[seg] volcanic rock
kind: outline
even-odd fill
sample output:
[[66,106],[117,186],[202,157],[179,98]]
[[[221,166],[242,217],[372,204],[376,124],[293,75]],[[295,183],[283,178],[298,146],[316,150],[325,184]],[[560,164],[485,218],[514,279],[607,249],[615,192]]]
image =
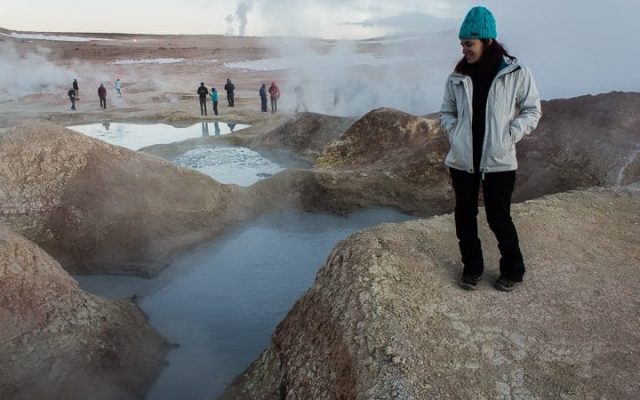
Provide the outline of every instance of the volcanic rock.
[[250,146],[272,148],[286,149],[306,158],[311,160],[316,158],[325,146],[325,145],[341,136],[354,122],[355,118],[340,117],[336,117],[307,112],[297,113],[293,119],[289,120],[282,125],[264,135],[258,137],[249,144]]
[[77,284],[49,255],[29,241],[0,225],[0,331],[0,398],[8,400],[69,399],[100,399],[121,400],[142,398],[163,367],[168,344],[147,323],[146,318],[136,305],[126,300],[110,300],[90,295],[82,291]]

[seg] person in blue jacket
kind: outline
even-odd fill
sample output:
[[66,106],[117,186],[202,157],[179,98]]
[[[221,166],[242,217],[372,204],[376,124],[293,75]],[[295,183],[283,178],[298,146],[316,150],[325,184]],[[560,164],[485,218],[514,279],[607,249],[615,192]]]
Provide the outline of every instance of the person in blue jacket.
[[215,87],[212,87],[210,94],[210,96],[212,101],[214,113],[217,117],[218,113],[218,93]]
[[479,6],[471,9],[465,17],[459,32],[463,56],[447,79],[440,115],[441,126],[448,136],[451,147],[444,162],[449,168],[456,201],[454,214],[456,230],[463,267],[462,275],[458,285],[470,291],[476,288],[485,270],[477,223],[479,189],[482,186],[487,221],[498,242],[500,275],[494,285],[497,290],[510,291],[523,281],[525,266],[516,229],[510,214],[511,200],[516,180],[516,143],[535,129],[541,116],[540,97],[530,70],[507,52],[502,44],[496,40],[497,32],[494,16],[487,8]]

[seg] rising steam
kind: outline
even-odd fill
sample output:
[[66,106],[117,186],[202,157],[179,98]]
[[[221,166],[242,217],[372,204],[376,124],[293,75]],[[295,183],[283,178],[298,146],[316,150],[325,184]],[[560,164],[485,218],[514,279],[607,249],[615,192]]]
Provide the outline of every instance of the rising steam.
[[247,24],[247,13],[251,10],[252,6],[251,1],[244,1],[237,5],[236,15],[240,23],[239,30],[239,36],[244,36]]
[[48,49],[40,47],[35,52],[20,54],[11,42],[0,43],[0,101],[10,100],[30,94],[46,92],[63,89],[70,84],[77,75],[75,71],[60,67],[47,60]]

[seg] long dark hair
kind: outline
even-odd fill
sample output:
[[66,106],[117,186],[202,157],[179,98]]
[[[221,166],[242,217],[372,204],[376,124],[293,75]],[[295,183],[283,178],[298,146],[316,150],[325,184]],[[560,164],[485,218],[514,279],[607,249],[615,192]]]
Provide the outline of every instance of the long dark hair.
[[455,67],[455,71],[462,74],[468,75],[479,72],[483,75],[489,75],[496,72],[505,57],[513,61],[518,60],[508,52],[502,44],[494,39],[481,39],[483,46],[483,51],[482,58],[478,61],[477,66],[468,63],[465,57],[460,60]]

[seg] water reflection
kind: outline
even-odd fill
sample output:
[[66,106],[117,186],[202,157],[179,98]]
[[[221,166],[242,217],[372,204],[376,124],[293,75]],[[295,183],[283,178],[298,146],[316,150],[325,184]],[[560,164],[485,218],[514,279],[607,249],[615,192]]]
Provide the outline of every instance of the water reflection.
[[202,130],[202,136],[204,137],[209,136],[209,131],[208,122],[204,121],[201,122]]
[[219,136],[221,133],[220,129],[219,122],[215,121],[214,124],[215,136]]
[[[69,126],[69,128],[75,131],[104,141],[113,144],[135,150],[154,145],[180,142],[185,140],[209,135],[209,122],[198,123],[185,127],[178,128],[167,124],[140,124],[108,122],[94,124]],[[216,122],[214,126],[216,135],[223,135],[243,129],[249,126],[245,124],[229,123],[225,123],[221,126]]]

